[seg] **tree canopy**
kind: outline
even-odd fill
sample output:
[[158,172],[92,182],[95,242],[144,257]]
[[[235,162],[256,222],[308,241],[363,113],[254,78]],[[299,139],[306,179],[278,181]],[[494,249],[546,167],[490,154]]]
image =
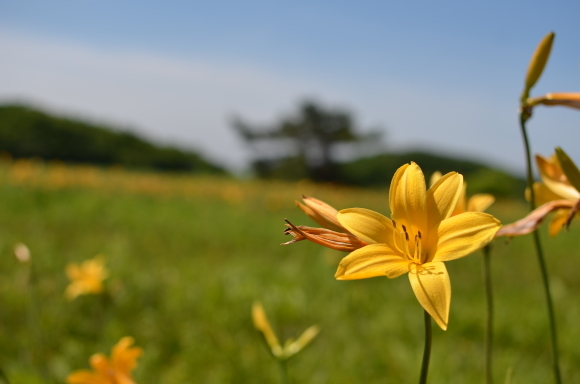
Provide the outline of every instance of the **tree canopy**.
[[251,165],[258,176],[264,178],[300,179],[308,178],[314,181],[340,181],[339,162],[339,150],[347,147],[375,145],[382,134],[378,131],[374,131],[364,134],[360,132],[350,113],[344,110],[326,108],[312,101],[306,101],[301,104],[297,114],[285,118],[271,126],[265,127],[253,126],[238,118],[234,120],[233,127],[250,147],[254,155]]
[[77,120],[53,116],[35,109],[18,105],[1,105],[0,110],[0,152],[6,152],[16,158],[37,157],[48,160],[59,160],[76,163],[90,163],[100,165],[121,165],[132,168],[146,168],[167,171],[176,171],[226,174],[224,169],[205,160],[197,153],[166,146],[158,146],[143,139],[130,132],[126,132],[100,125],[91,124]]

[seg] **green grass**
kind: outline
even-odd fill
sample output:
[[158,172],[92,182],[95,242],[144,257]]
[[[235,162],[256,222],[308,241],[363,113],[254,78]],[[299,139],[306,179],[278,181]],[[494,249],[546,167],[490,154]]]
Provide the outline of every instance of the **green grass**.
[[[0,181],[0,368],[13,383],[62,383],[70,371],[88,368],[88,357],[95,352],[107,352],[123,336],[131,335],[145,351],[134,374],[138,383],[279,383],[278,368],[251,323],[250,312],[252,302],[260,299],[281,339],[296,337],[311,324],[318,324],[322,331],[316,340],[288,364],[293,383],[412,383],[418,380],[423,344],[423,313],[405,276],[392,280],[381,278],[344,282],[332,278],[342,254],[305,242],[282,247],[278,244],[290,240],[282,235],[285,217],[297,224],[313,225],[292,203],[302,193],[311,194],[339,208],[359,205],[387,213],[387,193],[302,184],[239,182],[233,180],[141,175],[154,178],[162,187],[135,188],[140,175],[100,171],[97,184],[36,182],[34,177],[15,179],[12,170],[3,165]],[[547,320],[540,277],[531,237],[495,241],[492,254],[496,315],[494,375],[497,383],[503,383],[508,371],[512,371],[511,384],[552,382]],[[430,383],[475,383],[483,381],[483,291],[481,281],[481,253],[448,263],[453,292],[449,329],[445,332],[435,327],[430,374]],[[580,292],[579,263],[580,238],[577,225],[553,239],[543,234],[559,328],[562,373],[566,383],[579,382],[580,305],[575,295]],[[94,257],[99,252],[106,256],[110,277],[105,281],[113,302],[105,303],[100,296],[83,296],[69,303],[62,295],[68,283],[64,271],[66,264]],[[490,211],[507,224],[526,213],[522,203],[498,203]],[[23,241],[32,250],[32,274],[12,256],[13,245]],[[163,189],[169,182],[181,185],[174,190]]]

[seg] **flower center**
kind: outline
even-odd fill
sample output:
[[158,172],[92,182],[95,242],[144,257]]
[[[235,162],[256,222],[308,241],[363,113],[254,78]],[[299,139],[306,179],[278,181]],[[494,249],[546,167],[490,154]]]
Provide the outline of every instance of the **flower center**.
[[422,239],[422,234],[420,230],[413,231],[411,228],[407,228],[404,224],[398,227],[396,221],[392,220],[394,231],[394,244],[406,259],[422,265],[426,259],[426,254],[423,254]]

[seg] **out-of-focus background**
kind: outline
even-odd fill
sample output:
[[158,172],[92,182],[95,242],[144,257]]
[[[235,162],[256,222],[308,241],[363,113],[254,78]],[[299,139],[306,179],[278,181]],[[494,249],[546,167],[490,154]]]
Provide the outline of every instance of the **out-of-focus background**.
[[[428,177],[436,170],[464,173],[469,194],[487,192],[498,198],[490,211],[506,224],[525,215],[524,151],[517,122],[518,104],[529,59],[542,36],[553,30],[557,35],[547,68],[531,95],[580,91],[580,4],[572,1],[555,4],[537,1],[305,2],[230,1],[216,2],[89,1],[19,2],[0,0],[0,369],[14,383],[63,382],[70,371],[87,367],[90,354],[107,351],[122,336],[131,335],[145,351],[134,374],[138,383],[250,383],[278,381],[276,367],[251,325],[250,310],[253,300],[261,300],[282,338],[295,337],[311,324],[319,324],[323,333],[289,365],[294,382],[315,383],[416,381],[422,345],[421,310],[405,278],[338,282],[332,277],[342,254],[302,242],[281,248],[285,216],[297,224],[314,225],[293,204],[303,194],[316,196],[340,209],[359,205],[388,214],[387,189],[394,171],[405,162],[416,161]],[[550,376],[547,324],[537,266],[527,237],[495,242],[493,260],[497,299],[496,380],[544,384]],[[482,377],[483,296],[479,255],[449,263],[454,293],[449,331],[435,333],[431,375],[433,382],[473,382]],[[580,380],[574,364],[580,359],[577,348],[579,308],[568,304],[580,288],[576,271],[570,268],[570,251],[580,247],[577,225],[553,239],[544,233],[562,339],[562,366],[566,378]],[[537,107],[528,125],[533,152],[549,156],[558,145],[580,164],[580,112],[560,107]],[[110,277],[105,281],[109,302],[88,294],[68,303],[64,298],[66,265],[99,255],[105,255]],[[18,241],[31,248],[32,264],[20,266],[10,254]]]
[[[212,162],[241,173],[254,158],[231,128],[235,118],[266,127],[295,112],[303,100],[313,100],[329,108],[343,108],[354,117],[362,132],[381,131],[384,150],[398,152],[415,149],[466,157],[521,174],[524,162],[516,122],[517,102],[528,61],[538,41],[551,30],[558,34],[547,70],[532,94],[539,95],[549,92],[576,91],[580,86],[577,19],[580,4],[570,1],[555,6],[539,1],[465,3],[461,1],[384,3],[380,2],[310,2],[274,3],[263,1],[204,3],[182,1],[165,4],[150,1],[132,2],[95,1],[23,2],[2,1],[0,7],[0,35],[2,50],[0,65],[0,99],[3,104],[17,102],[62,115],[96,121],[162,142],[200,151]],[[535,152],[546,153],[579,137],[574,111],[543,108],[529,125]],[[580,158],[580,149],[569,148],[571,156]],[[368,153],[363,151],[351,155],[358,158]]]

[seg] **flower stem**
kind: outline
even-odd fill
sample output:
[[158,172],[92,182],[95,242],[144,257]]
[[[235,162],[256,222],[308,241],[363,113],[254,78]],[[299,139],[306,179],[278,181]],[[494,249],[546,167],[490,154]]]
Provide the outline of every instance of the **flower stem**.
[[424,311],[425,329],[425,342],[421,372],[419,384],[426,384],[427,380],[430,357],[432,340],[432,326],[431,317],[427,311]]
[[493,336],[493,319],[494,315],[493,306],[493,296],[491,275],[490,262],[490,258],[491,250],[489,244],[483,248],[483,269],[482,267],[485,292],[486,304],[486,319],[485,330],[484,353],[484,375],[486,384],[493,384],[492,366]]
[[[538,231],[533,232],[534,243],[540,267],[548,312],[552,354],[552,365],[555,382],[561,384],[561,377],[559,363],[557,336],[557,331],[552,300],[550,291],[548,274]],[[530,192],[530,210],[532,211],[536,208],[535,199],[535,195],[533,187],[533,180],[531,158],[530,147],[525,124],[530,115],[527,111],[523,110],[520,113],[520,126],[526,152],[527,176],[527,181]]]
[[281,359],[278,360],[279,364],[281,379],[281,383],[284,384],[288,384],[290,383],[288,373],[287,364],[287,360],[280,360]]

